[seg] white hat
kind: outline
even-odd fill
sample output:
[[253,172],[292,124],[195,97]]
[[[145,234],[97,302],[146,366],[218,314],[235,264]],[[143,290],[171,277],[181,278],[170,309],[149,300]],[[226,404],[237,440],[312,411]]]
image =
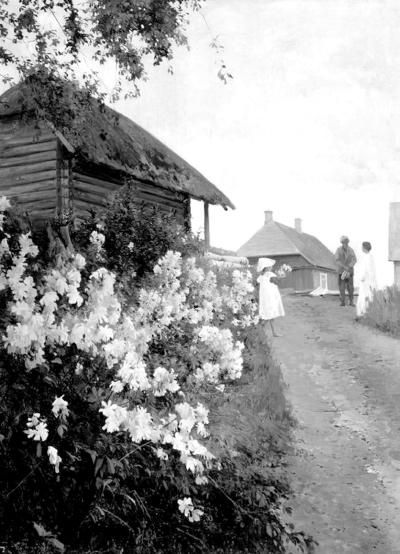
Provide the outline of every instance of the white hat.
[[274,259],[268,258],[259,258],[257,266],[257,271],[260,272],[264,269],[267,268],[273,267],[274,266],[276,262]]

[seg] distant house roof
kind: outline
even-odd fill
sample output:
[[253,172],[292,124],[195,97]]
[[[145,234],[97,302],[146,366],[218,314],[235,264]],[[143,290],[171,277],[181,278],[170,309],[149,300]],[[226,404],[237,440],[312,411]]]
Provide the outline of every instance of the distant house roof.
[[[202,174],[151,134],[133,121],[112,109],[108,107],[100,109],[96,102],[93,102],[93,109],[89,120],[82,120],[82,127],[81,132],[72,137],[66,137],[71,144],[76,154],[91,162],[100,166],[105,166],[128,175],[149,181],[163,188],[188,194],[194,198],[234,209],[232,202],[213,184]],[[24,104],[23,84],[19,84],[11,88],[0,96],[0,119],[14,116],[22,113]],[[63,133],[62,128],[56,131]]]
[[291,255],[300,255],[312,266],[333,270],[337,270],[334,257],[331,251],[318,239],[314,236],[306,233],[300,232],[293,228],[274,221],[271,216],[270,221],[266,221],[262,228],[253,235],[237,252],[237,256],[254,257],[269,257]]

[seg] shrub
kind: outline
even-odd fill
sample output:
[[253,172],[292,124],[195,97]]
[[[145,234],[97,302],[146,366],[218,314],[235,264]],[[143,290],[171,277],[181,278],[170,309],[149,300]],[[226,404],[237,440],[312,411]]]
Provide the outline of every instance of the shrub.
[[[160,258],[132,297],[125,293],[123,279],[117,293],[114,274],[100,264],[106,259],[99,247],[88,270],[81,254],[65,254],[53,265],[45,265],[28,233],[7,236],[8,213],[5,222],[0,221],[0,294],[4,308],[0,321],[1,340],[0,375],[0,466],[0,541],[24,540],[33,551],[37,531],[46,545],[55,537],[80,553],[89,548],[112,553],[125,548],[127,552],[229,552],[283,552],[285,540],[298,541],[303,537],[286,529],[279,515],[280,498],[288,492],[286,483],[269,473],[265,474],[254,463],[263,457],[263,451],[234,439],[233,429],[219,436],[224,411],[216,407],[233,405],[223,387],[232,387],[242,373],[244,343],[249,344],[245,360],[248,374],[262,354],[255,354],[257,335],[253,335],[255,308],[250,274],[245,271],[215,270],[204,260],[201,267],[194,258],[170,251]],[[274,407],[270,398],[271,435],[265,435],[277,460],[286,442],[273,439],[273,424],[285,426],[288,420],[286,407],[277,408],[283,397],[279,396]],[[260,395],[255,406],[248,408],[248,416],[262,406]],[[270,384],[278,382],[271,372]],[[258,414],[258,424],[262,425],[262,413]],[[8,204],[0,202],[3,213]]]
[[173,211],[168,212],[147,203],[138,204],[134,187],[128,184],[112,197],[105,210],[98,212],[93,211],[88,219],[82,223],[74,234],[74,239],[89,261],[94,257],[94,265],[98,265],[98,249],[93,242],[93,234],[104,234],[104,242],[101,249],[102,263],[119,277],[123,276],[132,278],[131,284],[137,287],[138,281],[147,273],[151,272],[158,259],[165,255],[168,250],[180,251],[183,256],[200,254],[204,253],[202,241],[198,237],[193,235],[177,222],[176,216]]
[[369,303],[366,314],[363,316],[362,321],[368,325],[379,329],[385,332],[398,336],[400,335],[400,289],[394,286],[381,290],[375,291],[372,301]]

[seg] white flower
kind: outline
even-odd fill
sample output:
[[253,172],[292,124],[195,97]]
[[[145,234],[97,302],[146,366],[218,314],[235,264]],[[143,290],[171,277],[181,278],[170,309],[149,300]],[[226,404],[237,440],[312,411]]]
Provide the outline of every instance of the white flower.
[[37,256],[39,252],[38,248],[33,242],[30,235],[30,232],[29,232],[25,234],[21,234],[19,237],[20,251],[20,255],[23,256],[28,256],[35,257]]
[[93,231],[90,236],[89,238],[90,242],[96,251],[96,254],[99,259],[101,258],[101,253],[105,240],[105,238],[104,234],[100,233],[97,231]]
[[106,404],[103,400],[102,405],[103,407],[99,411],[103,413],[104,417],[106,418],[106,422],[103,429],[111,433],[120,430],[121,425],[126,422],[128,415],[128,410],[124,407],[122,407],[116,404],[112,404],[109,400]]
[[206,476],[202,475],[196,475],[195,482],[197,485],[201,485],[209,483],[208,482],[208,478]]
[[105,237],[103,234],[93,230],[89,238],[90,242],[95,246],[99,248],[101,248],[103,245],[105,241]]
[[181,430],[186,432],[190,432],[194,426],[196,422],[196,414],[194,409],[186,402],[180,403],[175,406],[175,410],[180,417],[179,426]]
[[48,437],[49,432],[47,426],[46,419],[41,417],[39,413],[35,413],[32,417],[28,418],[27,427],[29,428],[23,432],[27,434],[28,438],[32,439],[36,441],[46,441]]
[[11,207],[11,205],[7,197],[3,196],[1,196],[0,199],[0,212],[3,212],[7,210]]
[[168,459],[168,455],[163,448],[157,448],[156,453],[157,457],[162,460],[167,461]]
[[188,518],[190,522],[196,522],[200,521],[201,517],[204,513],[202,510],[198,509],[194,509],[191,514]]
[[79,270],[83,269],[84,268],[86,264],[86,260],[85,259],[81,254],[77,253],[75,256],[74,261],[75,267]]
[[78,362],[76,365],[75,369],[75,373],[76,375],[80,375],[81,374],[83,370],[83,366],[82,363]]
[[47,453],[49,457],[49,460],[50,464],[54,465],[56,467],[54,468],[56,473],[59,473],[59,466],[62,460],[60,456],[58,455],[58,451],[55,447],[51,446],[49,446],[47,450]]
[[110,387],[113,392],[113,393],[117,394],[122,392],[124,388],[124,384],[120,381],[119,380],[117,381],[112,381],[110,385]]
[[194,507],[192,501],[190,497],[186,497],[182,499],[178,499],[178,501],[179,511],[185,515],[187,518],[189,514],[190,514]]
[[68,402],[64,400],[63,395],[59,397],[55,397],[55,399],[52,404],[52,411],[55,417],[61,416],[59,417],[64,418],[65,418],[69,415]]
[[154,372],[152,384],[153,391],[155,396],[164,396],[168,390],[173,393],[179,391],[180,387],[175,378],[173,370],[170,372],[166,369],[162,367],[157,367]]
[[143,440],[149,440],[152,438],[154,430],[152,422],[152,418],[150,413],[144,408],[140,406],[135,408],[134,410],[129,411],[127,419],[127,427],[130,434],[133,442],[140,442]]
[[198,522],[203,514],[204,513],[202,510],[194,508],[192,501],[190,497],[186,497],[178,500],[179,511],[187,517],[190,522]]
[[132,252],[134,247],[134,245],[132,241],[128,243],[127,247],[130,252]]
[[129,386],[131,390],[146,390],[151,386],[146,373],[146,368],[145,364],[135,352],[132,351],[127,353],[121,366],[118,372],[118,376],[121,381]]

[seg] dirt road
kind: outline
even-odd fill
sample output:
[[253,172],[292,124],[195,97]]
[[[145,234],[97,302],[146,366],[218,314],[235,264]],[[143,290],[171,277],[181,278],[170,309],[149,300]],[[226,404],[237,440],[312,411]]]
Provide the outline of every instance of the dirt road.
[[294,517],[295,525],[312,534],[319,543],[316,552],[323,554],[361,553],[400,554],[400,341],[383,335],[354,322],[354,309],[339,307],[337,299],[328,299],[289,296],[284,299],[287,316],[279,321],[284,337],[274,339],[273,346],[276,358],[280,361],[295,415],[299,423],[296,433],[297,452],[291,457],[290,466],[296,495]]

